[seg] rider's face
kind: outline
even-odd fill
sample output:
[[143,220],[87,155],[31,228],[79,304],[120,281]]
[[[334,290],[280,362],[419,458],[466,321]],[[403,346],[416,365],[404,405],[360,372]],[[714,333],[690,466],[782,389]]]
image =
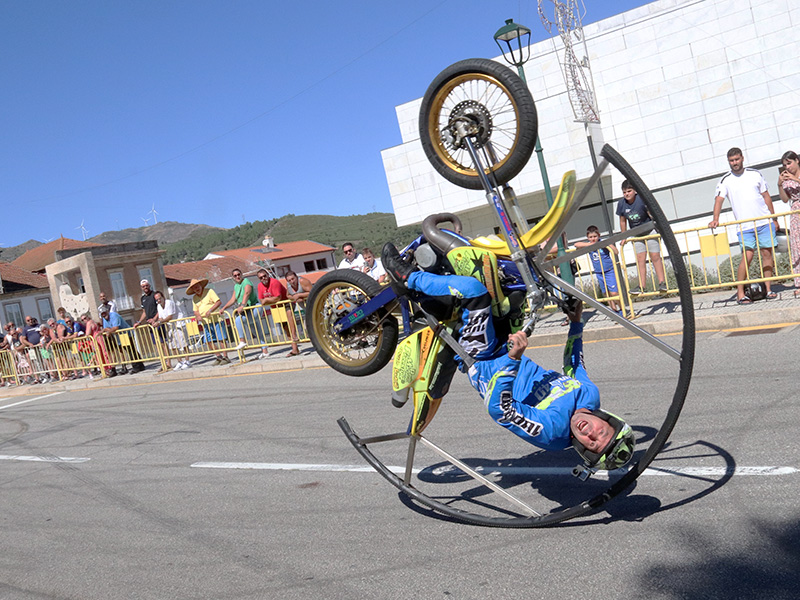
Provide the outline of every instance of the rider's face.
[[573,414],[570,423],[570,428],[572,433],[579,442],[588,450],[596,453],[606,447],[611,440],[614,434],[614,428],[606,421],[592,414],[584,409],[580,409]]

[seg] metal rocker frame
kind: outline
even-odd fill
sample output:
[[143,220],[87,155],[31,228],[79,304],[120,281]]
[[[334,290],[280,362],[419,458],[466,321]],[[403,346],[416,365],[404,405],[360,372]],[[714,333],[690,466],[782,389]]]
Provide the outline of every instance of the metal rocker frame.
[[[579,194],[573,198],[574,174],[565,176],[557,200],[536,228],[522,235],[516,223],[525,223],[514,192],[508,184],[496,186],[490,170],[486,169],[470,137],[465,133],[463,137],[480,174],[488,202],[494,208],[513,260],[518,266],[527,287],[527,299],[532,312],[524,327],[528,334],[532,333],[539,311],[547,301],[564,302],[554,293],[556,289],[577,298],[651,344],[679,363],[679,374],[672,401],[657,434],[645,452],[638,452],[628,471],[605,491],[577,505],[542,514],[422,435],[422,431],[430,422],[441,399],[431,399],[426,393],[414,394],[414,413],[407,432],[364,437],[358,436],[343,416],[337,421],[352,445],[375,470],[410,498],[432,509],[455,519],[478,525],[501,527],[528,528],[552,525],[583,515],[598,508],[631,485],[663,448],[678,418],[689,387],[694,358],[694,318],[689,280],[680,250],[663,213],[649,189],[625,160],[608,144],[600,152],[602,160]],[[653,228],[652,223],[610,236],[599,243],[548,259],[548,254],[609,165],[613,165],[633,184],[646,204],[671,261],[677,282],[683,320],[682,347],[674,348],[610,309],[552,272],[553,267],[612,243],[647,233]],[[488,516],[458,509],[434,499],[411,484],[416,449],[420,443],[512,505],[521,515],[500,517]],[[369,445],[407,439],[408,447],[403,477],[398,476],[373,454]],[[428,315],[429,324],[438,336],[470,366],[473,362],[444,326]],[[572,472],[583,481],[593,473],[593,469],[578,466]],[[488,142],[482,150],[490,163],[493,152]]]

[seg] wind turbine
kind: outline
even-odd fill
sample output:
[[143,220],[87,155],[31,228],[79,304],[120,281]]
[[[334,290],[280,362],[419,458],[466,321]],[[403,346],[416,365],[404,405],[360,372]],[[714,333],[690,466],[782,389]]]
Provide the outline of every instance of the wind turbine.
[[147,214],[152,214],[153,216],[154,225],[158,223],[156,214],[157,215],[158,214],[156,210],[155,209],[154,203],[153,203],[151,211]]
[[84,226],[84,220],[82,219],[81,223],[78,227],[74,228],[77,230],[81,230],[83,237],[84,242],[86,239],[86,235],[88,231]]
[[142,217],[141,219],[143,220],[145,228],[146,227],[149,225],[149,219]]

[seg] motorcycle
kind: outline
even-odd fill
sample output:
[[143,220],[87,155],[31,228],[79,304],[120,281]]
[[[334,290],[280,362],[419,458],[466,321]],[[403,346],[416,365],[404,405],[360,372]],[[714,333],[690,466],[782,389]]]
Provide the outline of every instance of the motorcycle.
[[[680,251],[664,214],[651,192],[629,164],[608,144],[599,152],[602,161],[577,195],[576,172],[566,172],[550,209],[534,227],[530,228],[509,181],[521,171],[532,154],[538,134],[538,115],[528,87],[515,73],[495,61],[471,58],[451,65],[435,78],[422,99],[419,122],[421,144],[435,171],[459,187],[482,191],[497,220],[499,236],[464,237],[460,219],[450,212],[431,215],[423,220],[421,235],[400,251],[401,258],[427,272],[474,277],[484,284],[492,297],[492,315],[501,338],[521,329],[531,336],[543,307],[550,305],[563,307],[575,297],[678,361],[680,370],[671,409],[655,441],[622,484],[618,483],[591,506],[599,505],[629,485],[658,452],[675,423],[687,391],[693,363],[694,328],[690,286]],[[375,469],[406,494],[433,509],[472,523],[497,526],[534,527],[565,520],[589,510],[588,504],[542,516],[421,435],[431,423],[456,371],[456,354],[467,369],[474,361],[458,343],[458,315],[433,314],[418,293],[398,294],[393,285],[382,286],[367,275],[355,270],[334,270],[316,281],[306,304],[307,331],[316,351],[330,367],[345,375],[363,377],[381,370],[393,356],[391,404],[400,408],[413,396],[413,412],[406,432],[361,439],[342,416],[338,423],[352,444]],[[685,328],[681,349],[674,348],[614,311],[579,287],[565,274],[572,260],[612,243],[649,233],[654,223],[674,268]],[[634,185],[647,206],[653,221],[567,254],[557,245],[568,225],[610,165]],[[453,509],[422,493],[410,483],[416,442],[423,442],[458,468],[513,503],[525,514],[520,517],[486,517]],[[407,438],[410,443],[404,477],[399,477],[369,450],[368,444]]]

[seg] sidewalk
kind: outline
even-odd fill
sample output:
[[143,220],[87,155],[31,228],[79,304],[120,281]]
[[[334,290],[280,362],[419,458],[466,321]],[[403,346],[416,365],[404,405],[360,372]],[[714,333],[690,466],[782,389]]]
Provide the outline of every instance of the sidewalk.
[[[229,365],[212,366],[213,355],[195,361],[191,369],[157,374],[158,363],[148,363],[146,370],[134,375],[130,374],[109,379],[81,379],[65,382],[0,388],[0,397],[48,394],[52,392],[107,388],[135,384],[147,384],[170,381],[326,367],[326,363],[316,354],[310,343],[300,345],[300,356],[287,357],[290,347],[284,346],[270,350],[270,359],[254,360],[260,350],[246,351],[247,362],[239,363],[237,359]],[[780,297],[770,301],[764,300],[741,306],[736,303],[736,290],[727,290],[696,294],[693,299],[696,331],[729,329],[749,327],[768,327],[780,324],[800,323],[800,298],[794,299],[793,288],[777,284],[772,287]],[[634,323],[654,335],[682,332],[683,323],[676,295],[668,295],[661,297],[653,297],[634,303],[636,315]],[[591,341],[634,336],[631,332],[595,310],[585,310],[584,340]],[[538,323],[529,345],[538,346],[563,344],[568,329],[561,325],[565,317],[559,312],[544,317]]]

